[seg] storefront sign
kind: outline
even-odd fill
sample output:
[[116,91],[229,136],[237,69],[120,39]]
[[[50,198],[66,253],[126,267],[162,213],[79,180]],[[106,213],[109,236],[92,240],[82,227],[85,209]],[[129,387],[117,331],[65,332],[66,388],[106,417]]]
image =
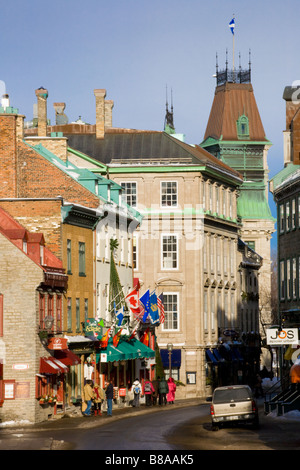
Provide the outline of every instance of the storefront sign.
[[30,382],[17,382],[15,383],[16,389],[15,394],[15,398],[26,399],[30,398]]
[[49,338],[48,341],[48,349],[53,350],[64,350],[68,348],[67,344],[67,340],[68,339],[59,337],[60,338]]
[[267,344],[277,346],[291,344],[297,344],[298,342],[298,329],[296,328],[289,328],[280,330],[275,328],[273,330],[272,328],[267,330]]
[[12,369],[17,370],[24,370],[29,369],[29,364],[13,364],[12,367]]
[[85,332],[86,336],[94,336],[99,338],[100,339],[103,335],[103,320],[98,321],[97,319],[93,318],[88,318],[85,323]]

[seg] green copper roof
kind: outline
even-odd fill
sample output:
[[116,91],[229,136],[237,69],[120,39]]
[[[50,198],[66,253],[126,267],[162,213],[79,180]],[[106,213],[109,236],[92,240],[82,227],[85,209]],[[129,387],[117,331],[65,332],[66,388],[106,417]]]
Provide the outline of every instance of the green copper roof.
[[300,165],[296,165],[292,163],[289,163],[289,164],[272,178],[270,179],[271,187],[272,190],[275,190],[295,173],[299,171],[300,169]]
[[265,194],[265,187],[263,182],[244,182],[240,188],[240,194],[237,201],[237,210],[238,216],[244,219],[268,219],[274,221],[276,220],[273,217],[267,200]]

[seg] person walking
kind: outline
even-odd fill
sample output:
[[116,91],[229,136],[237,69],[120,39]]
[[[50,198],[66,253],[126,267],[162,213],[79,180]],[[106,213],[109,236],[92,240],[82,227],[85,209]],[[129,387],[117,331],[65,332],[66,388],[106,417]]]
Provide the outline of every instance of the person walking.
[[166,405],[167,403],[166,394],[167,396],[168,390],[168,386],[167,382],[164,377],[160,379],[159,384],[159,405]]
[[101,408],[102,403],[105,398],[105,394],[103,389],[97,384],[95,382],[94,389],[95,396],[94,403],[94,412],[95,416],[98,415],[102,415]]
[[92,387],[93,383],[92,380],[87,380],[83,390],[84,397],[84,401],[87,403],[87,407],[83,413],[84,416],[91,416],[92,401],[95,397],[95,395],[94,391]]
[[105,393],[107,401],[107,416],[112,416],[112,404],[114,393],[113,383],[113,379],[110,379],[109,383],[106,388]]
[[152,395],[155,390],[154,389],[153,385],[150,380],[146,379],[143,385],[143,387],[142,389],[146,399],[146,406],[152,406]]
[[140,383],[138,379],[136,378],[132,385],[132,389],[134,397],[133,404],[132,406],[135,407],[139,407],[140,405],[139,399],[142,392],[142,388]]
[[157,399],[159,394],[158,389],[159,381],[158,379],[154,379],[152,382],[152,384],[154,388],[154,392],[152,394],[152,404],[155,406],[157,402]]
[[176,385],[173,378],[171,377],[170,377],[167,382],[168,386],[167,402],[171,404],[174,404],[175,397]]

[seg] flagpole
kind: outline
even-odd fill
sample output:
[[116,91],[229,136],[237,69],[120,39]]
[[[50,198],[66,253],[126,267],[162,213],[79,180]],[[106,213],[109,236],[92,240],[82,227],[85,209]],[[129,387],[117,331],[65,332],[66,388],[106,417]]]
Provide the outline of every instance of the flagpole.
[[[234,53],[235,39],[234,40],[235,36],[235,32],[233,29],[233,78],[235,82],[234,68],[235,70],[234,63]],[[233,21],[235,20],[234,13],[233,15]]]

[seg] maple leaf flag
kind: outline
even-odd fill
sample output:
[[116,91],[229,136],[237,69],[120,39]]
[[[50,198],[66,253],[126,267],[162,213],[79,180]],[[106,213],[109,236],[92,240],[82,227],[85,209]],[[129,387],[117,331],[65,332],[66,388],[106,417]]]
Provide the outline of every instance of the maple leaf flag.
[[144,313],[144,307],[140,301],[139,298],[139,294],[137,290],[133,289],[125,298],[125,300],[129,308],[132,312],[134,315],[134,319],[139,319]]

